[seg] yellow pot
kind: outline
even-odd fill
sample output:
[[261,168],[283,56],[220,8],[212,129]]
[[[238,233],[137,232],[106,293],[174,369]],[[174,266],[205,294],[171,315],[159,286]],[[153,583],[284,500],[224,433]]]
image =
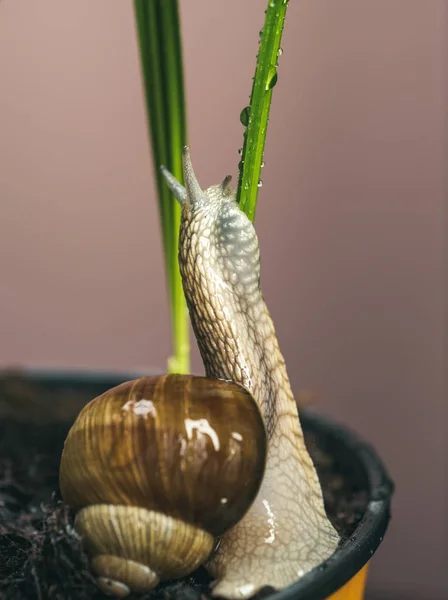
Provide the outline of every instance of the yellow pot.
[[337,591],[328,598],[328,600],[362,600],[364,596],[368,567],[367,563],[358,573]]

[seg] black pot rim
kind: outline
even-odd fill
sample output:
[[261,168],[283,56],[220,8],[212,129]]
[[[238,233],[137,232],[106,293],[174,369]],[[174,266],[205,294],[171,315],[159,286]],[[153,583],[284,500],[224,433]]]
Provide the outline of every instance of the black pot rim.
[[[394,486],[383,463],[372,446],[366,443],[356,434],[343,425],[339,424],[308,409],[301,409],[300,420],[305,428],[315,430],[335,441],[347,451],[357,456],[357,461],[365,474],[370,492],[366,511],[350,539],[344,541],[330,558],[308,573],[295,583],[269,596],[274,600],[291,600],[297,598],[301,600],[324,600],[343,586],[369,561],[382,541],[390,519],[390,507]],[[65,384],[82,386],[94,384],[104,386],[105,390],[126,381],[149,374],[141,371],[114,372],[94,370],[60,369],[53,370],[35,368],[20,370],[21,375],[41,383],[57,385]]]

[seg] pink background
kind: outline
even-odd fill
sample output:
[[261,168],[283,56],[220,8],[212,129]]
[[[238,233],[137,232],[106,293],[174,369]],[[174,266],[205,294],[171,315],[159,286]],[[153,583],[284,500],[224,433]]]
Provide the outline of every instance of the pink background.
[[[262,253],[262,286],[272,313],[295,390],[313,389],[319,409],[350,425],[377,446],[397,483],[389,534],[372,564],[370,588],[386,595],[429,600],[448,598],[446,534],[446,422],[443,402],[444,332],[444,206],[446,195],[446,44],[448,19],[444,0],[292,0],[289,10],[269,130],[257,221]],[[61,366],[122,369],[140,367],[163,370],[169,353],[169,327],[158,218],[140,80],[132,8],[130,0],[80,0],[76,2],[4,0],[0,6],[0,365]],[[190,139],[196,171],[204,187],[221,181],[229,173],[235,175],[243,130],[237,115],[247,103],[265,1],[258,0],[232,1],[181,0]],[[202,369],[195,347],[193,369]]]

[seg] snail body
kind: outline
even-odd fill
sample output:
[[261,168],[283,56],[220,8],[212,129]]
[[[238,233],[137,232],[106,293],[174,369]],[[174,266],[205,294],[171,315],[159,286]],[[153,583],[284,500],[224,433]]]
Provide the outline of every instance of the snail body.
[[207,559],[214,548],[216,538],[235,525],[248,509],[257,494],[265,469],[266,437],[263,421],[256,403],[245,389],[234,383],[202,377],[168,375],[143,378],[121,384],[93,400],[83,408],[69,433],[65,443],[60,466],[60,487],[63,500],[76,511],[75,528],[82,538],[101,589],[117,596],[125,596],[131,591],[145,592],[166,579],[181,577],[193,571]]
[[282,588],[294,582],[333,554],[339,542],[338,535],[326,516],[320,484],[312,461],[306,448],[295,402],[271,317],[263,298],[260,286],[260,261],[258,239],[253,225],[236,203],[236,191],[229,188],[230,176],[220,185],[202,190],[193,171],[189,150],[185,146],[183,156],[185,187],[181,186],[166,169],[162,170],[169,187],[182,206],[179,246],[179,264],[189,312],[207,376],[232,380],[249,390],[258,404],[264,418],[268,437],[268,451],[265,475],[258,495],[243,519],[224,535],[216,552],[208,563],[208,569],[217,580],[213,595],[235,598],[250,597],[265,586]]

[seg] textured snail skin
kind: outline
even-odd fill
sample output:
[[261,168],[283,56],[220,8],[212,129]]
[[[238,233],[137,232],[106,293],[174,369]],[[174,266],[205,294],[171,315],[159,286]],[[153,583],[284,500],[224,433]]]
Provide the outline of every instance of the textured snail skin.
[[158,581],[187,575],[207,559],[215,544],[215,538],[233,526],[245,513],[256,496],[264,473],[266,454],[266,433],[259,409],[248,391],[235,383],[185,375],[167,375],[143,378],[121,384],[93,400],[83,408],[66,438],[60,466],[60,489],[64,501],[76,510],[75,527],[92,559],[92,568],[102,589],[117,596],[124,596],[133,591],[144,592],[157,585]]
[[252,224],[236,203],[235,192],[228,187],[230,176],[220,185],[201,190],[193,171],[188,146],[183,153],[185,189],[162,167],[165,179],[182,206],[182,214],[179,243],[179,263],[191,319],[207,376],[232,380],[247,388],[258,403],[264,417],[269,440],[266,472],[257,498],[243,519],[221,538],[220,546],[207,567],[217,581],[213,595],[234,598],[250,597],[264,586],[281,588],[291,584],[330,556],[338,545],[338,536],[326,515],[320,486],[314,466],[305,446],[294,399],[273,324],[260,289],[260,261],[257,235]]

